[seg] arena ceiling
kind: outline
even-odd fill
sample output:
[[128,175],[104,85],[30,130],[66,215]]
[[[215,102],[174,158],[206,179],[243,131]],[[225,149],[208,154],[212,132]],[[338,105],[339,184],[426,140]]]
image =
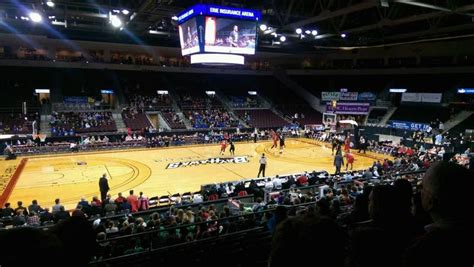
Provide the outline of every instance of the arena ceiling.
[[[0,0],[0,31],[5,32],[47,35],[53,38],[67,38],[79,40],[87,40],[141,43],[164,46],[178,46],[177,26],[172,17],[184,9],[196,3],[204,3],[243,7],[261,10],[263,14],[262,23],[271,28],[265,32],[259,30],[259,45],[261,49],[275,51],[283,50],[306,51],[314,51],[319,48],[358,47],[380,45],[431,39],[462,38],[469,38],[474,31],[474,3],[470,0],[239,0],[201,1],[179,0],[52,0]],[[44,22],[35,24],[27,19],[31,11],[40,12]],[[109,14],[111,12],[121,18],[123,25],[118,28],[111,27]],[[286,37],[286,42],[279,42],[282,35]],[[299,28],[303,31],[300,35],[294,31]],[[317,36],[312,34],[313,29],[317,31]]]

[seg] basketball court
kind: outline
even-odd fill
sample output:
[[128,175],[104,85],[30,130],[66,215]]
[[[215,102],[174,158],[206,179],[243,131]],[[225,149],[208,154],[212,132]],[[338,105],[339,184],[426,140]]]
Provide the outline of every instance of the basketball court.
[[[223,157],[219,155],[220,145],[198,145],[164,148],[64,154],[39,156],[24,158],[20,157],[14,161],[0,161],[0,171],[2,171],[2,202],[9,201],[16,207],[17,200],[22,200],[25,206],[29,205],[34,198],[44,207],[52,207],[55,198],[60,198],[62,203],[69,209],[73,209],[82,196],[90,200],[95,196],[100,196],[98,182],[101,175],[105,173],[109,179],[110,192],[114,197],[122,191],[125,197],[130,189],[134,189],[136,194],[141,191],[149,197],[178,193],[199,191],[201,185],[211,183],[253,178],[257,175],[261,153],[266,153],[268,160],[266,175],[287,174],[305,171],[324,170],[334,173],[333,158],[328,144],[324,145],[309,139],[287,139],[285,151],[280,155],[278,149],[271,149],[272,142],[244,143],[236,143],[235,156],[230,156],[228,149]],[[386,156],[367,152],[367,156],[356,154],[355,158],[354,169],[364,169],[372,165],[374,159],[382,159]]]

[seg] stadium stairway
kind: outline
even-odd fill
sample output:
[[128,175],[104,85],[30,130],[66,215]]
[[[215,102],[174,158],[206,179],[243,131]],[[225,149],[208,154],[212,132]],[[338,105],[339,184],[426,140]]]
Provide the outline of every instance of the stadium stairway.
[[325,107],[324,105],[321,105],[321,99],[315,96],[307,90],[301,86],[299,84],[288,77],[285,70],[279,69],[275,69],[273,73],[273,74],[275,78],[297,94],[302,98],[306,100],[309,105],[314,109],[321,113],[322,113],[326,112]]
[[221,102],[230,115],[232,117],[238,120],[240,124],[246,126],[244,127],[248,127],[250,126],[246,124],[244,120],[243,120],[238,116],[234,113],[233,109],[231,104],[228,103],[230,102],[229,99],[219,90],[215,90],[216,92],[215,98],[216,96]]
[[41,115],[40,128],[40,134],[44,134],[49,137],[50,135],[51,137],[51,127],[49,123],[51,119],[51,115]]
[[160,112],[159,111],[157,115],[158,117],[158,125],[157,129],[161,128],[162,129],[166,131],[170,131],[171,129],[171,128],[163,117],[162,113]]
[[283,119],[290,124],[291,124],[291,121],[279,110],[275,108],[276,106],[271,99],[267,97],[260,94],[258,96],[265,107],[269,109],[274,113]]
[[114,112],[112,115],[112,116],[115,121],[117,129],[117,132],[127,132],[127,128],[123,120],[122,116],[120,112]]
[[462,111],[458,113],[453,117],[444,123],[444,128],[443,133],[444,133],[455,127],[455,126],[459,124],[470,117],[470,116],[474,114],[474,112],[472,111]]
[[176,112],[176,113],[178,116],[183,122],[186,127],[187,130],[192,130],[194,129],[191,123],[188,119],[181,110],[180,112]]
[[386,113],[381,120],[380,119],[379,125],[386,125],[389,120],[390,119],[397,109],[397,107],[390,107]]
[[169,91],[169,95],[170,97],[173,110],[183,122],[187,130],[193,130],[193,128],[191,122],[186,117],[180,108],[178,104],[179,100],[179,97],[174,91],[170,90]]

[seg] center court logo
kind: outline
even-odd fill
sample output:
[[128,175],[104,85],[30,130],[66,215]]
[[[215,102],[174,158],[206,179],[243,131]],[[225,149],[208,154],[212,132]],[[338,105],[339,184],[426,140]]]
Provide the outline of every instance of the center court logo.
[[166,168],[167,169],[174,169],[182,167],[187,167],[203,165],[210,164],[226,164],[231,163],[238,164],[247,163],[249,162],[248,157],[249,156],[238,156],[236,157],[227,157],[223,158],[219,157],[215,158],[209,158],[205,160],[201,160],[182,162],[177,162],[169,163]]

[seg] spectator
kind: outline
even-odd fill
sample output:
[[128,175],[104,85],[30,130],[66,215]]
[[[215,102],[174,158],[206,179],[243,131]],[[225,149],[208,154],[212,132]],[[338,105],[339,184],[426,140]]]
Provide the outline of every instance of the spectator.
[[368,225],[361,226],[355,230],[351,237],[352,248],[350,258],[350,262],[355,266],[394,266],[400,266],[403,252],[406,247],[415,235],[415,230],[414,221],[411,216],[404,213],[405,209],[405,205],[400,205],[400,201],[397,197],[395,189],[389,185],[379,185],[374,187],[369,196],[369,214],[372,220]]
[[29,213],[34,212],[37,214],[41,212],[43,210],[40,206],[39,204],[38,206],[37,200],[33,200],[31,205],[28,206],[28,209]]
[[282,222],[277,228],[272,241],[272,249],[270,255],[268,266],[288,266],[288,259],[289,255],[291,258],[291,265],[298,266],[304,266],[308,264],[308,258],[303,256],[298,256],[291,257],[292,255],[310,255],[316,252],[322,256],[315,259],[315,265],[322,266],[343,267],[345,260],[343,254],[346,238],[344,233],[334,221],[326,217],[319,217],[308,215],[301,217],[292,218]]
[[8,202],[6,203],[5,203],[4,207],[1,211],[0,216],[2,217],[6,217],[13,216],[14,212],[15,211],[11,208],[11,204]]
[[23,214],[24,216],[28,216],[28,210],[24,207],[21,205],[23,204],[22,201],[18,201],[17,203],[18,207],[14,210],[14,214],[16,215]]
[[[61,254],[65,260],[69,260],[67,265],[71,267],[87,266],[91,258],[96,247],[95,235],[91,225],[84,217],[71,217],[63,220],[50,231],[61,241],[62,247],[62,252]],[[51,251],[49,254],[55,253],[55,251]],[[61,262],[61,266],[64,266],[64,262]]]
[[44,224],[46,222],[53,221],[53,215],[49,212],[49,208],[45,208],[40,214],[40,218],[41,224]]
[[139,195],[140,195],[138,199],[138,210],[141,211],[148,210],[149,208],[149,200],[145,195],[144,197],[143,192],[140,192]]
[[137,212],[138,210],[138,200],[137,196],[134,195],[134,191],[132,190],[129,191],[129,196],[127,197],[127,201],[131,206],[131,212]]
[[52,213],[54,214],[60,211],[60,210],[62,206],[63,208],[65,207],[60,204],[60,199],[58,198],[56,199],[55,200],[55,204],[52,208]]
[[[0,258],[0,266],[33,266],[38,264],[38,259],[42,259],[47,255],[55,254],[56,255],[54,260],[48,261],[48,266],[64,266],[64,262],[65,258],[62,257],[63,252],[61,243],[56,236],[47,231],[42,230],[29,227],[23,227],[0,232],[0,243],[3,244],[2,249],[2,255]],[[27,250],[28,254],[24,254]]]
[[70,217],[70,215],[68,211],[65,211],[65,210],[64,206],[61,206],[58,212],[54,213],[53,214],[53,219],[55,223],[57,223],[62,220],[64,220]]
[[421,193],[423,207],[430,215],[434,223],[425,227],[426,233],[415,243],[410,247],[406,254],[404,266],[435,266],[441,262],[448,262],[453,266],[473,266],[474,260],[472,250],[472,246],[468,245],[473,236],[473,222],[471,202],[472,202],[471,191],[473,187],[473,176],[468,170],[458,165],[443,161],[434,163],[426,173],[423,179],[423,187]]

